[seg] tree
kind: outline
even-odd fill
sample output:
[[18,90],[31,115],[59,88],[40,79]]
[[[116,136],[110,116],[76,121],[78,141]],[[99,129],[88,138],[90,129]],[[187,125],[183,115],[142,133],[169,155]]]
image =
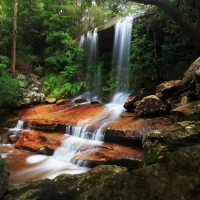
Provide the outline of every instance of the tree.
[[194,0],[195,3],[196,1],[196,7],[197,11],[196,22],[194,22],[187,18],[185,16],[181,11],[179,8],[180,2],[180,0],[176,0],[177,4],[175,6],[175,1],[165,0],[132,0],[130,1],[141,3],[152,5],[154,5],[158,7],[163,10],[166,14],[170,16],[181,30],[186,36],[193,45],[198,49],[200,49],[200,1],[198,0]]
[[16,56],[16,43],[17,27],[17,0],[15,0],[14,3],[14,7],[13,22],[13,39],[12,54],[11,65],[11,69],[13,76],[15,76],[15,72]]

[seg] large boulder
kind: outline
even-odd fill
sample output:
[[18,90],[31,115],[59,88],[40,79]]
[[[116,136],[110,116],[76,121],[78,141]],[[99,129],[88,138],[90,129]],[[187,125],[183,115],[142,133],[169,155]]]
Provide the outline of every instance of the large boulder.
[[128,111],[133,111],[135,107],[135,104],[137,101],[143,99],[138,95],[134,96],[130,96],[126,101],[123,107]]
[[196,59],[191,65],[185,73],[181,82],[182,87],[183,86],[188,85],[195,82],[199,82],[200,78],[200,57]]
[[147,116],[154,115],[152,116],[160,115],[168,113],[168,106],[155,95],[152,95],[145,97],[140,101],[138,103],[136,107],[135,111],[138,116]]
[[172,95],[179,87],[181,83],[181,80],[172,80],[170,81],[166,81],[158,85],[156,89],[156,94],[160,99],[164,101]]
[[200,170],[199,166],[200,158],[200,145],[193,146],[181,149],[176,152],[170,153],[161,159],[156,164],[137,169],[130,172],[126,168],[113,165],[107,166],[99,166],[83,174],[73,175],[62,174],[52,180],[47,179],[43,180],[34,180],[19,184],[16,184],[9,188],[9,190],[2,200],[9,200],[32,199],[42,200],[46,199],[51,200],[61,200],[65,199],[76,200],[101,200],[99,199],[108,200],[114,199],[119,200],[154,200],[158,199],[167,200],[196,200],[200,199]]
[[144,149],[144,159],[146,164],[152,164],[158,161],[159,158],[161,158],[170,152],[175,151],[179,150],[178,149],[193,145],[198,144],[200,143],[200,121],[184,121],[182,122],[177,122],[166,128],[158,130],[147,132],[149,133],[145,134],[142,141]]
[[174,122],[185,121],[192,120],[199,121],[200,119],[200,102],[196,101],[189,103],[178,107],[170,111],[170,115],[172,119]]

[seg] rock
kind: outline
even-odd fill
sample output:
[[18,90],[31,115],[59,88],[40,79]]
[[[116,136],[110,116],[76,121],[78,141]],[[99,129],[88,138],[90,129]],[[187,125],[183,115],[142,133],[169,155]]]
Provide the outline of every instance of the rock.
[[136,101],[141,100],[140,96],[132,96],[128,98],[123,107],[128,111],[133,111],[135,107],[135,104],[134,106],[135,102],[138,102]]
[[63,174],[58,176],[52,180],[47,179],[41,180],[33,180],[25,183],[13,185],[2,199],[3,200],[9,200],[32,199],[42,200],[46,199],[51,200],[61,200],[65,199],[74,200],[101,200],[99,199],[108,200],[154,200],[158,199],[167,200],[176,200],[180,199],[187,200],[196,200],[200,199],[200,170],[199,166],[200,158],[200,145],[193,146],[181,149],[176,152],[170,153],[161,159],[156,164],[137,169],[130,172],[126,168],[113,165],[106,166],[99,166],[85,173],[74,175]]
[[56,102],[56,98],[45,98],[45,103],[48,104],[55,104]]
[[200,121],[184,121],[182,122],[177,122],[166,128],[149,132],[143,136],[142,142],[144,149],[144,158],[146,165],[155,163],[161,158],[170,152],[175,151],[182,148],[200,143]]
[[45,154],[52,155],[53,151],[59,147],[60,146],[63,139],[63,134],[65,133],[52,133],[33,130],[23,130],[18,134],[18,138],[17,142],[14,145],[15,148],[20,149],[32,151],[34,151]]
[[149,95],[151,96],[144,97],[137,105],[135,111],[135,113],[139,116],[160,115],[168,113],[168,106],[163,102],[155,95]]
[[170,116],[174,122],[186,121],[191,120],[199,121],[200,119],[200,102],[196,101],[197,102],[192,102],[182,106],[176,108],[170,111]]
[[74,102],[77,103],[83,103],[88,102],[88,100],[84,98],[77,98],[79,99],[75,99]]
[[8,181],[9,179],[9,174],[7,168],[7,166],[4,160],[2,158],[0,153],[0,178],[1,176],[0,183],[0,198],[4,196],[4,194],[8,191],[9,187]]
[[45,96],[43,93],[38,93],[34,91],[28,90],[24,91],[24,93],[23,98],[20,99],[16,107],[27,107],[31,105],[42,103],[44,102]]
[[35,87],[34,88],[33,86],[32,91],[37,92],[38,92],[39,88]]
[[166,100],[166,104],[169,105],[171,109],[174,109],[178,107],[178,105],[176,104],[180,103],[180,101],[179,97],[175,96],[171,97],[170,97]]
[[196,92],[198,96],[199,100],[200,98],[199,99],[200,96],[200,83],[196,83]]
[[166,81],[157,86],[156,91],[156,96],[160,97],[158,98],[164,101],[172,95],[179,87],[181,83],[181,80],[172,80],[170,81]]
[[100,102],[96,100],[93,100],[89,103],[94,104],[99,104]]
[[199,76],[200,64],[200,57],[195,60],[184,74],[183,78],[181,82],[182,87],[183,86],[188,85],[194,82],[195,82],[196,76]]
[[125,146],[117,144],[113,144],[97,142],[91,142],[87,140],[80,139],[74,140],[70,140],[70,136],[64,136],[64,133],[49,133],[40,131],[32,130],[22,130],[18,135],[18,141],[14,144],[14,148],[26,150],[33,151],[45,154],[52,155],[55,150],[63,152],[67,152],[71,150],[66,148],[64,146],[60,147],[62,142],[65,140],[65,144],[69,144],[67,146],[69,148],[78,146],[77,153],[73,159],[74,162],[81,161],[85,161],[89,162],[89,167],[93,167],[98,165],[107,164],[116,164],[127,167],[131,169],[138,168],[140,164],[143,159],[143,150],[132,146]]
[[56,101],[57,106],[58,105],[65,104],[66,103],[66,99],[60,99]]

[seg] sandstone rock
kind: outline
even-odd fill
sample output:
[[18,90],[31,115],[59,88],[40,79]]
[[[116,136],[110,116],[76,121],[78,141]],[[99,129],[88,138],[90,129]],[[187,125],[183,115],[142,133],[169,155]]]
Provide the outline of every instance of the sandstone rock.
[[181,82],[181,85],[188,85],[194,82],[195,80],[195,76],[197,75],[198,77],[199,72],[198,74],[200,67],[200,57],[196,59],[191,65],[185,73]]
[[[132,146],[125,146],[117,144],[113,144],[97,142],[91,142],[88,140],[81,140],[77,138],[77,140],[70,140],[70,136],[65,136],[60,133],[46,133],[41,131],[31,130],[22,130],[18,135],[18,141],[14,145],[15,148],[20,149],[38,152],[40,153],[52,155],[55,150],[63,152],[69,152],[71,147],[75,146],[79,147],[76,149],[77,153],[72,160],[75,163],[79,161],[85,161],[89,162],[89,166],[92,167],[99,165],[106,164],[116,164],[127,167],[131,169],[138,168],[140,164],[143,159],[143,150]],[[60,145],[65,139],[65,144],[69,144],[68,145],[69,150]]]
[[58,105],[65,104],[66,103],[66,99],[60,99],[56,101],[57,106]]
[[169,81],[166,81],[157,86],[156,91],[156,96],[158,96],[161,100],[165,100],[171,96],[179,87],[181,83],[181,80],[173,80]]
[[123,107],[128,111],[133,111],[135,107],[135,104],[134,106],[135,102],[138,102],[136,101],[141,100],[140,96],[132,96],[128,98]]
[[2,158],[0,153],[0,198],[4,196],[3,195],[7,192],[9,187],[8,182],[9,178],[9,174],[7,170],[7,166],[4,160]]
[[53,151],[60,146],[63,139],[64,138],[63,133],[45,133],[41,131],[31,130],[22,130],[18,135],[18,139],[16,143],[14,145],[15,148],[20,149],[32,151],[34,151],[45,154],[52,155]]
[[200,102],[195,101],[197,102],[192,102],[182,106],[176,108],[170,111],[170,116],[173,120],[173,121],[177,122],[182,121],[194,120],[196,121],[200,120]]
[[46,98],[45,101],[46,104],[55,104],[56,102],[56,98]]
[[182,121],[184,122],[179,122],[175,123],[168,127],[163,129],[152,131],[151,131],[144,135],[142,141],[144,149],[144,155],[145,155],[144,159],[146,164],[152,164],[158,161],[159,158],[161,158],[170,152],[175,151],[179,150],[178,149],[186,147],[192,145],[199,144],[200,140],[200,122],[198,121]]
[[158,163],[128,172],[126,168],[113,165],[106,166],[99,166],[83,174],[73,175],[62,174],[52,180],[47,179],[43,180],[33,180],[25,183],[13,185],[2,199],[3,200],[9,200],[32,199],[42,200],[46,199],[51,200],[61,200],[65,199],[76,200],[87,200],[85,199],[98,200],[102,199],[105,200],[139,200],[154,200],[158,199],[167,200],[176,200],[180,199],[187,200],[196,200],[200,199],[200,170],[199,166],[200,158],[200,145],[193,146],[181,149],[176,152],[170,153],[158,161]]
[[136,114],[139,116],[144,116],[155,115],[159,115],[166,114],[168,111],[168,106],[163,102],[155,95],[149,95],[151,96],[144,97],[138,104],[135,110]]

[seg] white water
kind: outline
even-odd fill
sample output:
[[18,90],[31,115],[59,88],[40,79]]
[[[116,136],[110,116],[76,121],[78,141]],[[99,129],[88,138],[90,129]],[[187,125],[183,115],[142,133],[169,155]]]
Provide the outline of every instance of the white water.
[[119,21],[115,26],[115,35],[114,39],[113,56],[112,60],[114,70],[116,67],[117,69],[116,77],[117,91],[127,91],[128,89],[129,64],[130,48],[131,38],[132,30],[132,26],[133,16],[129,16],[131,17],[127,17]]
[[[109,113],[109,116],[99,121],[98,120],[99,125],[95,130],[91,130],[90,126],[90,122],[93,121],[94,123],[94,119],[90,119],[90,118],[80,122],[75,126],[70,126],[66,127],[66,134],[71,137],[69,137],[62,142],[61,147],[54,151],[54,153],[53,157],[58,160],[65,163],[74,163],[78,165],[79,166],[87,166],[87,161],[75,161],[75,158],[81,153],[81,149],[85,149],[84,148],[86,145],[91,146],[101,146],[102,143],[104,139],[105,130],[104,127],[114,119],[118,117],[123,110],[123,105],[127,99],[129,94],[120,92],[115,94],[111,102],[110,103],[105,105],[105,110],[101,112],[105,113]],[[98,113],[97,115],[101,115],[102,113]]]
[[22,120],[18,120],[18,121],[15,127],[13,128],[8,129],[13,132],[12,133],[13,135],[17,135],[21,130],[26,129],[30,129],[28,125],[25,127],[23,126],[25,126],[23,121]]
[[87,53],[87,74],[86,76],[88,81],[95,84],[93,91],[92,90],[93,96],[92,94],[93,98],[90,100],[102,100],[100,99],[101,83],[101,67],[98,62],[99,47],[98,46],[98,37],[97,28],[95,28],[93,32],[93,34],[90,30],[86,35],[82,35],[80,39],[80,45]]

